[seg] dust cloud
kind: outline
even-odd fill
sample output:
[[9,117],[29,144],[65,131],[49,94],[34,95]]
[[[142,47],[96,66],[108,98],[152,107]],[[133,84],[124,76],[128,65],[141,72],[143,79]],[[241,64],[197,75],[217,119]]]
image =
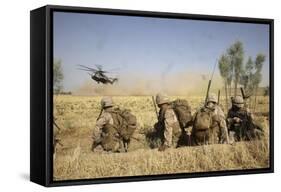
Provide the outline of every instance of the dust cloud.
[[[100,96],[105,95],[118,96],[116,95],[125,96],[131,96],[154,95],[159,92],[163,92],[169,95],[201,95],[206,93],[209,78],[206,78],[205,75],[193,73],[188,73],[180,72],[176,74],[168,74],[164,76],[159,77],[155,77],[144,74],[145,76],[142,77],[138,74],[132,74],[123,76],[119,79],[117,83],[112,84],[104,84],[98,83],[92,80],[85,81],[82,85],[76,88],[73,92],[73,94],[78,95],[87,95]],[[211,87],[211,91],[215,91],[215,92],[223,87],[222,81],[220,76],[214,76]]]

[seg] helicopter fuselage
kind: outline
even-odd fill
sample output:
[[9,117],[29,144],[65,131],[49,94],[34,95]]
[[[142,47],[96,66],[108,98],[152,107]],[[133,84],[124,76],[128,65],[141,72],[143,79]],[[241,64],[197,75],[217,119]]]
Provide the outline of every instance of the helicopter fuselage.
[[78,65],[82,68],[78,68],[81,70],[88,71],[88,73],[91,77],[92,79],[98,83],[108,84],[108,83],[112,84],[118,80],[117,78],[111,78],[105,75],[104,73],[108,73],[108,71],[106,71],[102,70],[100,66],[98,66],[98,69],[91,68],[86,66],[80,65]]
[[98,83],[109,84],[107,83],[113,84],[116,80],[117,82],[117,78],[109,78],[105,76],[104,75],[99,73],[96,73],[92,75],[91,74],[91,78],[97,82]]

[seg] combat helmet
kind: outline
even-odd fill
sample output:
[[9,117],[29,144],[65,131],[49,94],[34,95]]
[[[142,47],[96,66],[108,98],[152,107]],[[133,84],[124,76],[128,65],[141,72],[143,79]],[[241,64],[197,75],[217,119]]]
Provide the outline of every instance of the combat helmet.
[[208,102],[212,102],[217,103],[218,101],[217,102],[217,98],[216,94],[212,93],[211,92],[208,96],[207,100],[207,104]]
[[102,108],[111,107],[113,106],[113,101],[111,97],[103,97],[101,100],[101,106]]
[[242,96],[235,96],[232,100],[232,104],[240,108],[244,106],[244,100]]
[[158,93],[156,96],[156,101],[157,105],[160,105],[165,103],[169,103],[170,101],[167,95],[166,94]]

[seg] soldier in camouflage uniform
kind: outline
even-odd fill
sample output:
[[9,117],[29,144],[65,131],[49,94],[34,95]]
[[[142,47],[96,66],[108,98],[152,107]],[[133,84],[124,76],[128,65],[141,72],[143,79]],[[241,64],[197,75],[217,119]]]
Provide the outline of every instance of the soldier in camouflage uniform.
[[112,115],[113,107],[113,102],[111,97],[105,97],[101,99],[101,103],[102,111],[98,119],[97,120],[96,125],[94,129],[93,136],[93,140],[92,151],[97,152],[107,151],[110,152],[120,152],[120,141],[119,136],[115,128],[114,127],[114,123]]
[[262,128],[254,124],[253,120],[254,120],[253,114],[251,113],[249,109],[245,107],[244,99],[240,96],[237,96],[232,99],[232,105],[231,109],[229,109],[227,117],[228,126],[231,137],[231,140],[239,141],[244,140],[249,140],[257,138],[260,138],[263,134]]
[[[195,145],[213,144],[220,143],[228,143],[228,134],[227,127],[225,119],[225,115],[220,107],[217,103],[217,96],[214,94],[209,94],[206,104],[198,111],[195,113],[194,118],[194,122],[199,121],[205,122],[204,121],[206,120],[200,119],[195,119],[196,118],[202,118],[206,117],[209,121],[205,127],[207,127],[205,129],[196,127],[196,123],[195,122],[193,128],[192,132],[194,144]],[[200,116],[199,113],[204,113],[207,115]]]
[[170,104],[170,101],[168,97],[164,94],[157,94],[156,97],[156,102],[160,110],[159,112],[157,125],[159,126],[162,131],[163,135],[163,139],[162,144],[159,149],[159,151],[163,151],[168,148],[173,147],[177,147],[179,139],[181,135],[181,131],[179,123],[172,107]]

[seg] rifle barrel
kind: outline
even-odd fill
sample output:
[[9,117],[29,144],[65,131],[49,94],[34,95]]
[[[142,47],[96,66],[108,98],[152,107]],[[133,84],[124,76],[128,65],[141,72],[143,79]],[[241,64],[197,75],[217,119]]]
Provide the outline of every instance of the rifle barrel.
[[158,119],[158,115],[157,108],[155,103],[154,96],[152,96],[152,100],[155,111],[157,119]]
[[206,92],[205,104],[206,106],[208,95],[209,97],[209,92],[212,80],[215,72],[217,63],[217,58],[214,64],[211,76],[208,83],[207,94]]
[[241,87],[240,89],[243,99],[247,98],[245,96],[244,89]]
[[207,103],[208,95],[209,97],[209,92],[211,84],[211,80],[209,80],[206,94],[205,100],[205,104]]
[[103,110],[103,108],[102,108],[99,114],[99,116],[98,116],[96,121],[98,121],[102,114]]
[[57,124],[55,121],[56,120],[53,120],[53,124],[59,129],[57,130],[61,130],[61,129]]

